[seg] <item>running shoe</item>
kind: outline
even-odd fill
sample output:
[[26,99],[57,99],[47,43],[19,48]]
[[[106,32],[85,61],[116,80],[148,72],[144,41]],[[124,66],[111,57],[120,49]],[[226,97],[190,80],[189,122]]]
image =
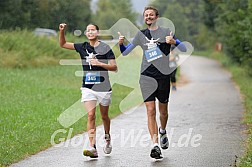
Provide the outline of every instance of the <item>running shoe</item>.
[[160,145],[162,149],[168,149],[169,145],[169,142],[166,131],[164,132],[166,133],[162,133],[161,134],[160,129],[159,127],[160,139]]
[[154,146],[151,150],[151,155],[150,153],[151,158],[160,159],[164,158],[162,156],[162,155],[161,151],[159,147],[160,146]]
[[98,158],[98,153],[96,149],[94,148],[90,149],[88,149],[83,151],[83,155],[86,156],[90,157],[91,158]]
[[109,134],[105,134],[105,141],[106,143],[103,149],[103,150],[105,154],[110,154],[112,150],[111,139]]

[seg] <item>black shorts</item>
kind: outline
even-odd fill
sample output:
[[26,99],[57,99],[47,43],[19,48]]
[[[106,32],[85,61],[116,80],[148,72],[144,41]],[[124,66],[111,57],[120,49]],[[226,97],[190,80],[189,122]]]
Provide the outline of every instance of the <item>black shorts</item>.
[[156,98],[162,103],[167,103],[169,102],[170,88],[170,76],[164,77],[166,78],[158,79],[152,78],[147,76],[141,75],[140,80],[140,86],[142,94],[145,103],[146,102],[151,101],[155,101],[155,97]]

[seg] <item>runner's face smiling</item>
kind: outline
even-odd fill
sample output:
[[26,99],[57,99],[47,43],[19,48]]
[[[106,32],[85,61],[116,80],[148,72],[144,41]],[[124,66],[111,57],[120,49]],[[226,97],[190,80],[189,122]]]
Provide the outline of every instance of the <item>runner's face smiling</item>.
[[158,17],[157,18],[156,14],[154,10],[146,10],[144,13],[144,19],[145,23],[149,26],[154,23],[157,19]]
[[86,29],[86,35],[89,40],[96,40],[98,36],[98,31],[97,31],[95,26],[93,25],[88,25]]

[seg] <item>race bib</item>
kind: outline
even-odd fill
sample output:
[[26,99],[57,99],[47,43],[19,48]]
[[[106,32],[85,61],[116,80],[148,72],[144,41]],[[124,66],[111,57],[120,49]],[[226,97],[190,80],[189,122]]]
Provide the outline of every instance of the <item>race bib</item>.
[[100,72],[89,72],[86,74],[85,83],[86,84],[100,84],[101,83],[100,80]]
[[154,48],[146,50],[145,52],[145,56],[147,60],[147,62],[150,62],[157,59],[162,57],[162,53],[158,47],[154,47]]

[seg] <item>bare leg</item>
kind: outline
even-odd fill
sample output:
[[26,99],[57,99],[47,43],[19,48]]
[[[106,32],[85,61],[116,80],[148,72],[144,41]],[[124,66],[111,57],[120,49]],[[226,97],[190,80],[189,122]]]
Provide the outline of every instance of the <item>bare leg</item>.
[[176,82],[171,82],[173,87],[174,85],[176,88]]
[[85,107],[88,113],[87,128],[90,144],[92,146],[94,146],[96,142],[95,140],[96,134],[95,120],[96,116],[95,117],[96,106],[96,102],[97,101],[94,100],[90,101],[84,102]]
[[168,119],[168,103],[160,103],[159,101],[159,106],[160,118],[161,128],[164,130],[166,127]]
[[105,134],[110,134],[110,119],[108,115],[109,107],[110,106],[104,106],[100,105],[100,112],[102,117],[104,128]]
[[156,120],[156,116],[155,101],[148,101],[150,102],[145,102],[145,103],[147,110],[148,123],[148,127],[151,138],[153,142],[154,143],[158,143],[158,129]]

